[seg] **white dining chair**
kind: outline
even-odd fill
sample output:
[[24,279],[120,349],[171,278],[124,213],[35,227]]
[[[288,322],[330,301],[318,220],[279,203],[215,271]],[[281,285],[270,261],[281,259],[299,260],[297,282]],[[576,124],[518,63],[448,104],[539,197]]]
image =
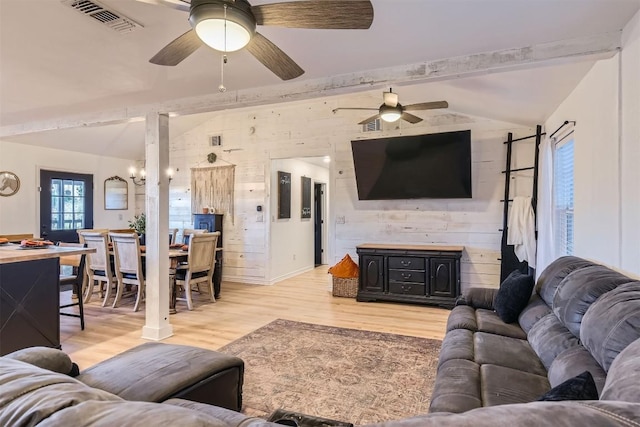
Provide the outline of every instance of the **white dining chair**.
[[117,286],[117,279],[112,269],[108,245],[108,236],[107,232],[102,232],[84,231],[78,230],[80,243],[85,244],[89,248],[94,248],[97,252],[88,254],[87,260],[85,264],[87,275],[87,285],[84,291],[84,304],[89,302],[95,290],[95,284],[99,285],[99,294],[103,298],[102,305],[104,307],[109,299],[112,287]]
[[145,276],[142,264],[141,250],[138,235],[134,233],[109,233],[113,246],[115,262],[115,271],[118,284],[115,298],[113,304],[113,308],[117,307],[122,297],[126,285],[133,285],[137,286],[137,292],[134,307],[134,311],[138,311],[140,304],[144,298],[145,286]]
[[198,291],[200,291],[200,285],[206,283],[211,301],[215,302],[213,283],[212,279],[215,267],[215,252],[217,241],[220,235],[219,231],[212,233],[191,234],[189,237],[189,247],[188,251],[187,264],[178,266],[176,270],[176,285],[182,287],[184,291],[184,298],[177,298],[177,300],[186,301],[188,310],[193,310],[193,304],[191,292],[193,286],[198,286]]

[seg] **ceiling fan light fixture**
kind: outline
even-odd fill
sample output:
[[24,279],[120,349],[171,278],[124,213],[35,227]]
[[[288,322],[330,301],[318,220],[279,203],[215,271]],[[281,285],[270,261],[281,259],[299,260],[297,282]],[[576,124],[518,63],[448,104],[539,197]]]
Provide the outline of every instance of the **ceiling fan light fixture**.
[[244,4],[240,2],[227,6],[222,2],[201,2],[192,7],[189,19],[190,24],[203,43],[218,51],[229,52],[240,50],[248,44],[255,33],[256,27],[256,21],[249,8],[243,8]]
[[397,106],[393,107],[383,104],[379,110],[379,114],[381,119],[387,122],[394,122],[401,118],[402,112],[402,108],[399,103]]

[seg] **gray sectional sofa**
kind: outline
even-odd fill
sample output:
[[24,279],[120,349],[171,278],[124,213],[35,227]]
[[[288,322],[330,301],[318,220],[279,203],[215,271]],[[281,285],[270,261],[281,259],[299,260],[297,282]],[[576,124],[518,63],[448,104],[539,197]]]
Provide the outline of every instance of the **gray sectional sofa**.
[[[575,257],[565,257],[557,260],[544,271],[537,283],[535,293],[515,324],[503,323],[493,310],[496,290],[472,288],[450,315],[442,350],[429,414],[377,424],[377,427],[440,427],[557,426],[640,427],[640,283],[607,268]],[[278,425],[217,406],[219,398],[235,406],[241,397],[241,362],[204,350],[153,343],[124,353],[72,377],[72,362],[63,352],[52,349],[35,348],[0,357],[0,426],[122,426],[155,425],[233,427],[258,427]],[[585,371],[592,373],[600,396],[599,400],[536,402],[537,398],[551,388]],[[166,361],[170,354],[184,368],[175,355],[190,352],[207,366],[189,379],[169,376],[156,381],[150,373],[171,370],[174,364]],[[134,359],[139,359],[127,373]]]

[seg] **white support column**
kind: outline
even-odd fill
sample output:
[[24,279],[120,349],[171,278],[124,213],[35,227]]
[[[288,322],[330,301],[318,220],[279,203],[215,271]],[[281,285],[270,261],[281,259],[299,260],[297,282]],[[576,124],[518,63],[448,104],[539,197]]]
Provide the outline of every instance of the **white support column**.
[[169,179],[166,171],[169,166],[169,118],[167,114],[153,112],[146,115],[145,153],[146,161],[146,197],[145,201],[146,223],[146,299],[145,303],[146,317],[146,323],[142,330],[142,338],[153,340],[161,340],[174,334],[169,319],[169,302],[170,298],[169,283],[168,227],[169,205]]

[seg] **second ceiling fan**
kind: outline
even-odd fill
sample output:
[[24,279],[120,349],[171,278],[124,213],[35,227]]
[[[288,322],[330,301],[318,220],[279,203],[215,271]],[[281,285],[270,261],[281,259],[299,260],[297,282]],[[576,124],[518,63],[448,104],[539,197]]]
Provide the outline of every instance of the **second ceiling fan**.
[[381,119],[387,122],[394,122],[401,119],[413,124],[417,123],[423,120],[423,119],[407,112],[408,111],[415,111],[448,108],[448,101],[437,101],[412,104],[404,106],[398,102],[399,100],[398,95],[390,88],[389,92],[383,92],[383,103],[377,108],[345,107],[333,109],[334,114],[337,110],[365,110],[378,111],[378,113],[358,123],[360,125],[364,125],[372,122],[378,119]]
[[137,0],[142,2],[166,6],[188,12],[191,29],[171,42],[151,58],[150,62],[158,65],[175,66],[185,59],[204,44],[222,52],[231,52],[245,48],[259,61],[284,81],[303,75],[304,71],[285,53],[272,42],[255,30],[257,25],[317,29],[366,29],[371,26],[373,19],[373,8],[370,0],[308,0],[266,4],[253,6],[246,0],[193,0],[189,3],[185,0]]

